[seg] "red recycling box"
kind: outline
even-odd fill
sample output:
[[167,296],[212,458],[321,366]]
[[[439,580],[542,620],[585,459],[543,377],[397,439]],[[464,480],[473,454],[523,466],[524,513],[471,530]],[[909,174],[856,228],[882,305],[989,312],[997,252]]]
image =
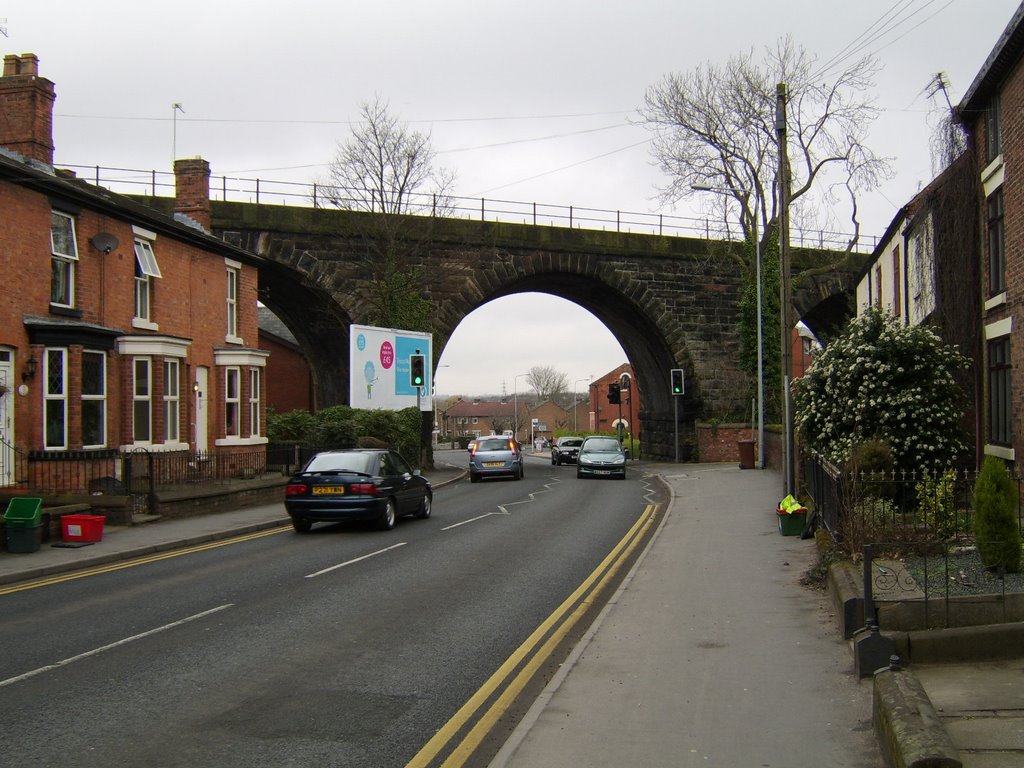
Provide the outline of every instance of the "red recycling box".
[[65,515],[61,518],[62,530],[62,537],[65,542],[97,542],[102,540],[105,517],[100,515],[71,514],[73,515]]

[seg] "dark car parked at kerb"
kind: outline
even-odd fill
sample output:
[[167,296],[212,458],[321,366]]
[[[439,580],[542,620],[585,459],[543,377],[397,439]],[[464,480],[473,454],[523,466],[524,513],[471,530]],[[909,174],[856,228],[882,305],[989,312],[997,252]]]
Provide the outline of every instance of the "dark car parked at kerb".
[[289,479],[285,493],[285,506],[296,532],[308,532],[314,522],[334,522],[354,520],[375,521],[380,529],[389,530],[394,527],[397,518],[407,514],[426,519],[431,515],[432,491],[429,481],[417,470],[412,469],[406,460],[396,452],[388,449],[343,449],[318,453],[296,474]]
[[579,450],[583,443],[583,437],[560,437],[552,447],[551,456],[551,463],[554,465],[560,465],[563,463],[576,463]]

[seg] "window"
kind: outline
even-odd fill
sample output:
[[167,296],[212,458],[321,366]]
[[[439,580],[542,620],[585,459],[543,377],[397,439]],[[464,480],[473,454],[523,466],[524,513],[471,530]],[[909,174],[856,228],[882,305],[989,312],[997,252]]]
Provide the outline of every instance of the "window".
[[107,441],[106,426],[106,357],[104,353],[84,351],[82,359],[81,405],[82,419],[82,443],[85,448],[104,447]]
[[44,358],[44,378],[45,382],[44,403],[44,448],[49,449],[64,449],[68,448],[67,423],[67,349],[47,349]]
[[225,437],[239,437],[240,385],[240,369],[236,367],[225,368]]
[[136,257],[135,272],[135,317],[142,320],[150,320],[152,301],[152,279],[161,277],[161,275],[151,243],[147,240],[136,238],[134,242],[134,248]]
[[1004,233],[1004,208],[1003,189],[1001,187],[987,198],[986,212],[988,244],[989,286],[989,297],[994,296],[1006,290],[1006,267]]
[[899,246],[897,245],[892,254],[893,290],[893,314],[898,318],[901,314],[901,276],[900,253]]
[[73,217],[57,211],[51,211],[51,304],[73,308],[75,299],[74,289],[75,263],[78,259]]
[[227,317],[227,336],[232,337],[237,337],[237,313],[239,270],[237,268],[229,266],[227,270],[227,295],[226,299]]
[[180,430],[180,365],[177,359],[169,359],[164,361],[163,369],[164,373],[163,401],[164,419],[164,442],[178,442]]
[[987,112],[986,131],[986,137],[987,157],[988,161],[995,160],[1002,152],[1001,100],[999,94],[995,94],[992,98]]
[[999,445],[1010,445],[1012,440],[1011,372],[1010,345],[1010,336],[1005,336],[988,342],[989,414],[989,442]]
[[135,358],[133,362],[133,442],[138,443],[146,443],[152,441],[152,399],[151,360],[147,358]]
[[250,420],[249,427],[249,436],[260,436],[260,404],[261,400],[260,377],[260,370],[255,368],[250,370],[249,411]]

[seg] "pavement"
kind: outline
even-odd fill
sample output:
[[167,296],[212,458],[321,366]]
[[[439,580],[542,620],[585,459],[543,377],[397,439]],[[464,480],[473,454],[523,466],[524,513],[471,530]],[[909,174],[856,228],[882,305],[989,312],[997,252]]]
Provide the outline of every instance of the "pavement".
[[[939,654],[907,669],[884,668],[865,678],[855,673],[853,642],[843,639],[835,609],[825,593],[801,584],[801,575],[817,561],[814,540],[781,535],[774,509],[782,490],[781,474],[770,470],[742,470],[734,465],[639,463],[630,468],[661,480],[670,493],[669,509],[659,529],[613,598],[497,754],[490,768],[582,766],[767,766],[794,768],[823,765],[869,768],[886,765],[1004,768],[1024,766],[1024,644],[1018,658],[964,660],[964,645],[983,647],[977,626],[964,635],[945,634],[945,643],[960,650],[945,663]],[[0,585],[9,585],[290,524],[281,504],[274,504],[126,527],[107,526],[100,542],[76,548],[55,547],[46,542],[33,553],[0,552]],[[435,488],[461,480],[464,469],[445,465],[427,474]]]

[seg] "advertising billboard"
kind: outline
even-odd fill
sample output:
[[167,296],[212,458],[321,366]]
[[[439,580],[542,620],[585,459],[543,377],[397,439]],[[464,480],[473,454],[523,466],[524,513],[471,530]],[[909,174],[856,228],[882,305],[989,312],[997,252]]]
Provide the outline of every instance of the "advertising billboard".
[[[395,410],[419,406],[420,411],[431,411],[432,368],[432,335],[427,333],[351,324],[350,329],[350,404],[352,408]],[[410,358],[414,355],[425,355],[424,384],[419,387],[413,385]]]

